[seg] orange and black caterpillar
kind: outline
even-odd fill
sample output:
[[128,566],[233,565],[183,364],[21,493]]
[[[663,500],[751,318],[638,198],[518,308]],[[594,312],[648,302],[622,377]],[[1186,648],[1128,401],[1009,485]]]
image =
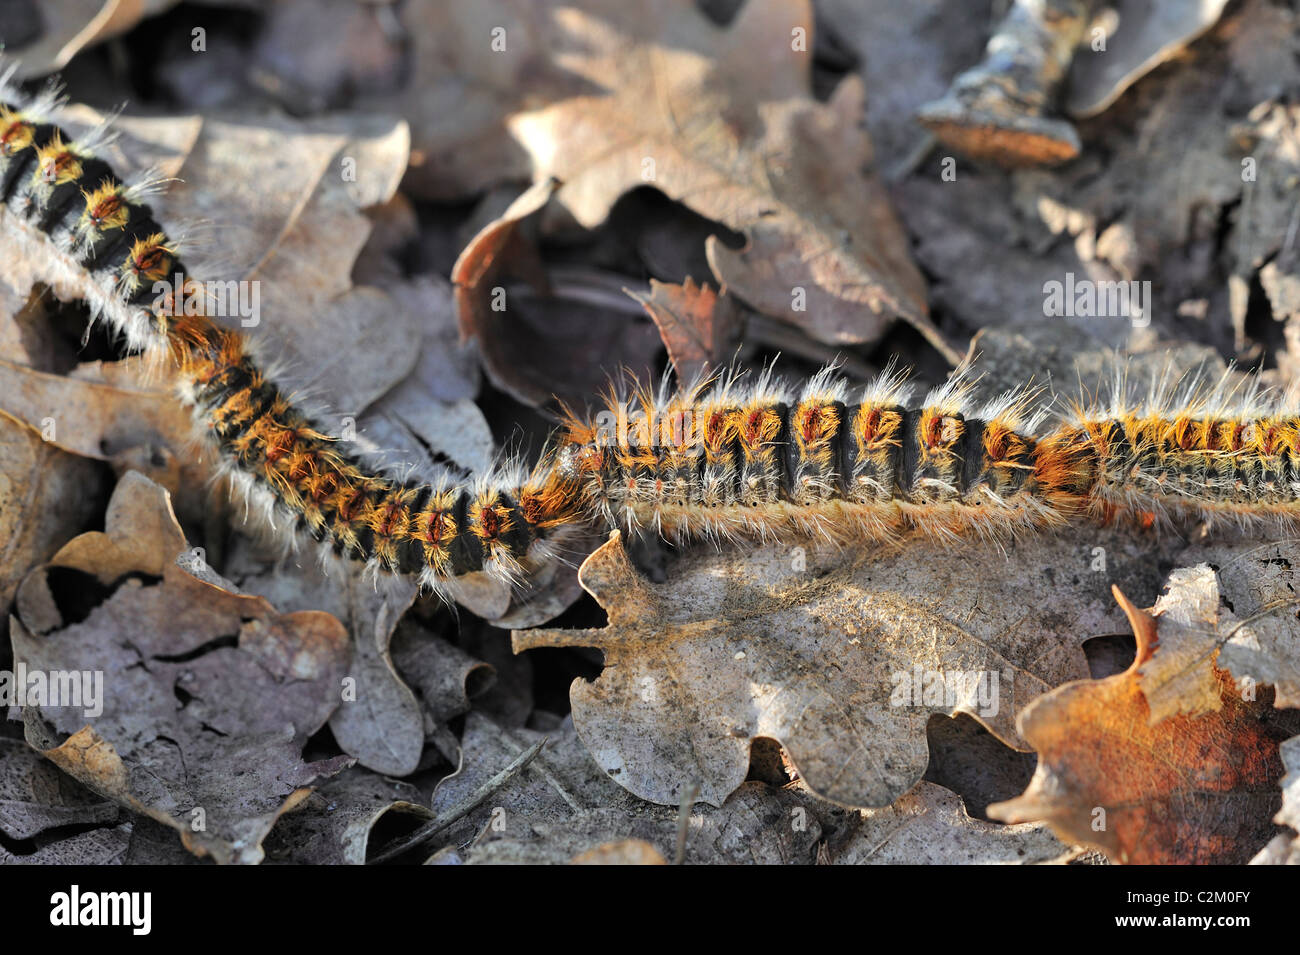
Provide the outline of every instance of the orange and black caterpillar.
[[1053,529],[1084,518],[1102,523],[1126,517],[1148,525],[1192,520],[1286,533],[1300,522],[1300,413],[1291,401],[1275,401],[1228,374],[1215,383],[1193,376],[1181,382],[1158,381],[1144,398],[1134,399],[1120,380],[1108,407],[1086,409],[1075,404],[1046,435],[1034,436],[1045,415],[1032,388],[1011,391],[980,407],[970,402],[974,386],[963,369],[913,407],[904,376],[889,370],[856,394],[827,370],[800,386],[788,386],[766,373],[750,386],[734,377],[673,393],[637,388],[628,399],[612,393],[595,419],[571,416],[557,457],[562,473],[582,485],[583,509],[618,527],[650,528],[671,538],[781,538],[793,533],[846,542],[892,539],[912,529],[952,543],[967,534],[1002,539],[1030,529]]
[[1110,407],[1073,410],[1043,436],[1034,392],[1015,391],[981,407],[971,406],[972,385],[961,372],[914,408],[904,377],[889,370],[858,391],[826,369],[802,386],[789,386],[766,373],[750,384],[733,375],[671,391],[638,389],[628,402],[613,394],[593,419],[571,415],[554,446],[531,471],[505,466],[465,482],[446,474],[428,483],[399,479],[327,433],[273,380],[244,336],[155,292],[155,284],[183,272],[177,249],[142,200],[150,184],[123,181],[93,152],[107,137],[99,128],[77,140],[58,128],[58,99],[48,92],[28,101],[0,80],[0,237],[41,261],[135,348],[163,358],[176,370],[180,388],[235,483],[273,519],[281,515],[332,551],[384,571],[415,576],[438,591],[458,575],[481,570],[512,583],[557,557],[570,533],[592,523],[651,530],[677,539],[814,535],[849,543],[890,539],[913,528],[949,542],[970,534],[999,538],[1087,519],[1138,518],[1145,522],[1192,518],[1287,530],[1300,518],[1300,416],[1290,404],[1214,386],[1159,390],[1140,402],[1128,401],[1121,387]]
[[142,200],[150,185],[121,180],[93,151],[109,138],[102,126],[77,139],[55,123],[61,104],[51,89],[29,100],[10,86],[7,76],[0,80],[0,232],[22,252],[36,256],[61,283],[77,288],[93,312],[126,338],[129,347],[163,359],[176,370],[181,394],[220,453],[225,470],[272,521],[283,516],[335,552],[388,572],[417,575],[435,590],[457,575],[482,570],[512,582],[553,557],[564,532],[580,520],[575,493],[545,461],[530,473],[514,467],[497,469],[465,483],[446,475],[425,484],[391,476],[324,431],[266,374],[245,336],[177,303],[197,289],[197,282],[180,280],[181,287],[161,294],[155,285],[186,274],[175,246]]

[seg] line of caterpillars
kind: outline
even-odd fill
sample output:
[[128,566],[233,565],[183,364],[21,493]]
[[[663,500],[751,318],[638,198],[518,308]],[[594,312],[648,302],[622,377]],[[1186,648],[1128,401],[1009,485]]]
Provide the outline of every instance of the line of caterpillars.
[[1002,538],[1026,529],[1057,527],[1082,516],[1106,521],[1125,514],[1149,522],[1180,515],[1252,526],[1269,519],[1288,526],[1300,509],[1300,420],[1293,411],[1216,387],[1170,389],[1141,401],[1090,411],[1076,408],[1049,435],[1033,437],[1041,418],[1030,390],[1009,393],[979,409],[971,407],[972,383],[959,374],[913,409],[904,377],[890,370],[856,394],[828,369],[797,389],[764,374],[751,384],[738,377],[713,378],[677,391],[637,389],[628,401],[611,392],[597,416],[569,415],[554,446],[529,473],[506,467],[468,482],[417,483],[388,476],[314,423],[263,371],[244,336],[153,292],[155,283],[184,272],[175,248],[140,197],[148,190],[120,179],[92,150],[104,139],[97,129],[78,143],[51,121],[53,99],[21,106],[12,97],[0,99],[0,199],[15,228],[38,232],[122,308],[103,311],[134,348],[163,351],[178,371],[183,394],[211,436],[235,482],[274,514],[288,514],[307,534],[341,554],[440,588],[450,578],[481,569],[513,582],[556,557],[569,530],[589,523],[653,530],[678,539],[817,535],[848,543],[892,538],[914,528],[948,541],[970,533]]

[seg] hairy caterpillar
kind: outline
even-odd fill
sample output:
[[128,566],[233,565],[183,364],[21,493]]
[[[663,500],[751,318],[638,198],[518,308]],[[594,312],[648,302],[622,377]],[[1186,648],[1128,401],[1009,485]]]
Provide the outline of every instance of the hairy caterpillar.
[[971,404],[973,384],[961,369],[914,407],[904,376],[890,369],[855,395],[827,369],[797,388],[764,374],[752,386],[735,377],[673,394],[637,389],[629,399],[612,394],[595,419],[570,418],[557,459],[565,475],[581,482],[585,510],[616,526],[652,529],[671,538],[820,536],[843,543],[894,538],[912,529],[951,543],[966,535],[1005,539],[1025,530],[1058,528],[1081,518],[1104,522],[1127,516],[1146,524],[1191,520],[1284,531],[1300,518],[1300,412],[1289,402],[1272,402],[1255,387],[1233,388],[1229,374],[1214,384],[1194,376],[1181,383],[1157,382],[1145,398],[1135,400],[1120,381],[1110,404],[1102,409],[1073,406],[1047,435],[1034,437],[1047,412],[1031,388],[1010,391],[981,407]]
[[546,459],[531,473],[508,465],[463,484],[444,474],[427,483],[397,479],[321,429],[266,372],[249,340],[178,301],[204,301],[198,282],[182,280],[179,288],[160,295],[154,285],[185,274],[177,249],[142,200],[151,185],[124,181],[93,153],[108,137],[102,126],[77,139],[56,125],[61,103],[51,89],[26,99],[5,78],[0,81],[0,233],[37,254],[60,279],[69,280],[90,305],[93,317],[105,320],[130,346],[168,362],[177,372],[180,392],[216,448],[235,483],[272,518],[281,514],[335,552],[388,572],[418,575],[435,590],[456,575],[482,570],[511,582],[554,557],[556,541],[578,518],[576,496]]
[[1084,519],[1108,520],[1127,515],[1147,522],[1194,518],[1253,527],[1272,521],[1285,528],[1300,514],[1300,416],[1290,404],[1214,386],[1159,390],[1140,403],[1119,396],[1109,407],[1071,410],[1051,432],[1035,436],[1045,416],[1034,390],[1016,390],[980,407],[972,406],[972,383],[960,372],[914,407],[904,377],[890,368],[866,388],[854,389],[827,369],[799,387],[765,373],[749,384],[739,375],[701,381],[676,391],[636,389],[628,401],[613,392],[594,419],[570,414],[555,443],[531,470],[508,465],[463,482],[446,473],[424,483],[393,476],[326,432],[275,382],[245,336],[156,292],[155,283],[183,273],[178,250],[143,201],[151,184],[120,179],[95,152],[108,136],[102,127],[76,139],[59,128],[57,98],[50,92],[27,98],[0,82],[0,236],[36,249],[133,348],[161,356],[176,370],[181,392],[237,485],[273,517],[279,514],[334,552],[383,571],[414,575],[437,591],[458,575],[481,570],[512,583],[558,556],[568,534],[591,523],[650,530],[675,539],[815,535],[842,542],[887,540],[914,529],[952,543],[969,534],[1000,538]]

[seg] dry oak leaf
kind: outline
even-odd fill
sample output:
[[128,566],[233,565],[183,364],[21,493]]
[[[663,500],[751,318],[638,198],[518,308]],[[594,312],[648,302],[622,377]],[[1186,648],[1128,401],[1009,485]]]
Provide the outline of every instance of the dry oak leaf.
[[159,14],[176,5],[180,0],[36,0],[30,3],[22,1],[11,4],[0,24],[0,39],[6,40],[4,52],[19,62],[19,79],[36,77],[60,70],[81,50],[128,32],[142,19]]
[[[1282,807],[1274,818],[1275,823],[1289,827],[1293,830],[1300,831],[1300,737],[1294,737],[1282,743],[1280,750],[1281,757],[1287,772],[1281,781],[1282,795]],[[1277,836],[1251,860],[1251,864],[1300,864],[1300,836],[1287,833]]]
[[580,4],[551,7],[545,26],[557,63],[596,88],[511,116],[508,127],[533,158],[535,180],[553,176],[564,183],[556,197],[584,228],[600,226],[621,194],[647,185],[746,236],[747,246],[733,251],[713,235],[706,250],[716,280],[761,312],[794,324],[818,340],[836,345],[878,341],[897,316],[907,320],[954,362],[959,359],[929,319],[924,281],[909,255],[909,245],[881,183],[865,168],[873,161],[870,140],[863,128],[865,89],[856,75],[843,80],[825,105],[811,97],[813,15],[809,0],[749,0],[726,28],[713,24],[688,0],[655,0],[634,4],[613,0],[584,0]]
[[413,827],[434,817],[423,804],[419,790],[412,784],[386,778],[359,767],[351,767],[324,783],[293,811],[282,816],[266,840],[267,861],[294,864],[365,864],[372,831],[379,822],[409,821]]
[[[563,863],[575,853],[635,835],[650,842],[666,858],[675,858],[680,808],[642,802],[610,780],[581,743],[569,719],[545,733],[523,728],[506,728],[475,711],[468,714],[462,739],[463,759],[457,773],[442,780],[434,791],[432,808],[442,814],[463,803],[524,751],[545,737],[547,743],[535,760],[440,837],[446,846],[475,845],[456,857],[471,863],[517,861]],[[803,791],[781,790],[751,780],[720,809],[701,804],[692,806],[685,850],[687,861],[703,863],[761,863],[810,862],[822,832],[822,804]],[[501,839],[500,845],[478,844],[479,833]]]
[[1128,614],[1137,642],[1137,656],[1128,671],[1102,680],[1077,682],[1062,686],[1031,704],[1019,718],[1020,731],[1039,753],[1039,766],[1023,795],[988,807],[989,817],[1011,823],[1046,821],[1062,839],[1100,848],[1114,861],[1133,864],[1244,863],[1275,834],[1270,818],[1279,802],[1276,784],[1283,771],[1278,745],[1289,734],[1277,723],[1268,691],[1247,702],[1229,674],[1215,666],[1211,674],[1218,685],[1221,709],[1196,715],[1175,714],[1153,724],[1145,688],[1154,661],[1159,668],[1162,620],[1136,607],[1115,587],[1115,597]]
[[111,823],[117,820],[121,810],[116,804],[86,789],[19,740],[0,739],[0,829],[9,839],[19,840],[28,839],[44,831],[64,826]]
[[725,291],[718,293],[705,284],[697,284],[689,277],[680,285],[650,280],[650,294],[629,291],[630,295],[646,309],[659,331],[679,380],[692,381],[707,369],[717,371],[730,355],[743,324],[735,303]]
[[[922,541],[857,556],[809,547],[771,547],[711,556],[696,550],[673,565],[664,584],[651,584],[633,569],[617,533],[582,565],[578,578],[608,612],[609,626],[603,629],[515,631],[515,652],[542,646],[594,646],[605,654],[605,670],[595,682],[577,679],[570,690],[575,726],[599,765],[616,781],[643,799],[672,806],[690,780],[699,780],[702,800],[719,806],[746,777],[754,738],[778,740],[815,794],[851,808],[887,806],[921,780],[928,763],[926,724],[932,714],[968,713],[1008,745],[1028,748],[1015,732],[1015,712],[1047,688],[1088,674],[1079,633],[1109,632],[1123,621],[1105,593],[1104,576],[1088,570],[1094,544],[1104,545],[1114,574],[1146,576],[1140,552],[1111,532],[1098,531],[1093,540],[1041,539],[1006,545],[973,544],[957,552]],[[969,567],[1004,565],[1007,573],[973,581]]]
[[[98,700],[83,699],[81,706],[24,705],[23,714],[28,743],[81,783],[124,806],[175,829],[190,852],[224,862],[256,863],[262,858],[261,842],[278,816],[308,796],[311,783],[350,764],[349,756],[305,764],[302,747],[337,707],[350,653],[345,630],[330,614],[311,611],[280,615],[264,599],[227,592],[187,574],[176,561],[189,552],[165,490],[130,472],[119,483],[107,510],[105,530],[76,537],[20,585],[11,631],[15,662],[30,673],[60,671],[100,673]],[[65,609],[60,594],[78,597]]]
[[[648,368],[660,347],[659,337],[648,322],[627,322],[609,309],[583,299],[580,289],[560,288],[546,271],[529,236],[558,183],[544,178],[521,194],[496,218],[484,225],[459,254],[451,273],[462,337],[476,342],[486,372],[494,385],[526,405],[539,406],[556,397],[578,406],[591,397],[619,367]],[[619,304],[627,303],[620,289],[616,288]]]
[[0,410],[0,612],[6,612],[23,576],[94,520],[101,506],[103,477],[94,463],[63,451],[43,439],[37,431]]
[[1069,851],[1043,824],[1006,826],[971,818],[960,796],[940,786],[923,781],[888,807],[862,811],[860,826],[850,841],[835,853],[832,861],[836,864],[933,864],[950,865],[1029,864],[1049,862],[1061,857]]
[[1208,561],[1216,570],[1220,596],[1218,638],[1221,642],[1217,663],[1240,681],[1271,685],[1275,691],[1275,707],[1300,709],[1300,544],[1290,540],[1261,545],[1254,541],[1200,548],[1181,555],[1180,560]]

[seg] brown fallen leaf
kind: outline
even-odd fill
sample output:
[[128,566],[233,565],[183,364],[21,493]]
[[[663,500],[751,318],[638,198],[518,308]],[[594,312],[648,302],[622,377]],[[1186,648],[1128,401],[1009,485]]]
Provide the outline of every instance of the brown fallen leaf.
[[[18,29],[8,19],[5,25],[16,31],[5,36],[6,44],[5,53],[19,62],[19,78],[25,79],[44,75],[60,70],[80,51],[128,31],[144,18],[162,13],[180,0],[43,0],[30,8],[25,30]],[[14,10],[11,16],[22,11]]]
[[[34,673],[90,674],[92,682],[80,699],[22,700],[27,741],[76,780],[120,804],[173,828],[190,851],[223,862],[258,862],[262,857],[261,842],[278,816],[310,794],[310,783],[351,763],[349,756],[304,764],[302,747],[338,706],[349,654],[346,632],[331,615],[311,611],[280,615],[262,598],[232,594],[190,576],[176,561],[189,550],[163,490],[137,474],[124,476],[109,504],[104,531],[80,535],[22,582],[11,627],[15,665]],[[81,601],[65,606],[61,597],[69,586]]]
[[41,438],[40,433],[0,410],[0,610],[7,612],[22,577],[34,566],[49,558],[61,545],[91,523],[104,495],[103,476],[92,462],[67,453]]
[[68,376],[42,373],[21,365],[0,361],[0,409],[25,422],[51,445],[82,457],[108,462],[121,470],[136,469],[160,484],[183,503],[177,508],[185,517],[200,514],[209,497],[205,489],[214,463],[194,453],[196,433],[192,416],[166,387],[150,386],[141,361],[130,359],[119,363],[83,363]]
[[123,824],[112,828],[100,828],[68,834],[54,834],[48,839],[40,838],[36,849],[30,854],[23,855],[0,846],[0,865],[59,865],[82,866],[119,865],[126,863],[131,835],[131,825]]
[[932,783],[922,782],[886,808],[860,811],[861,822],[852,839],[833,856],[832,862],[842,865],[940,864],[945,865],[1034,864],[1052,861],[1069,851],[1043,824],[1005,826],[971,818],[959,796]]
[[1161,665],[1161,623],[1169,611],[1156,618],[1131,604],[1116,587],[1115,596],[1128,614],[1138,645],[1137,658],[1126,672],[1101,680],[1070,683],[1033,702],[1019,718],[1020,731],[1039,753],[1039,767],[1023,795],[988,808],[989,817],[1012,823],[1046,821],[1062,839],[1099,847],[1114,861],[1134,864],[1245,863],[1273,834],[1272,815],[1279,801],[1276,785],[1283,768],[1277,747],[1287,734],[1271,713],[1271,691],[1260,691],[1260,700],[1246,700],[1228,673],[1213,667],[1222,709],[1194,716],[1178,713],[1153,724],[1143,673]]
[[397,673],[388,650],[394,629],[417,595],[418,586],[414,581],[384,576],[374,581],[364,577],[360,566],[336,564],[328,573],[309,548],[289,559],[269,563],[246,541],[238,541],[226,568],[240,587],[288,610],[324,610],[342,622],[352,637],[353,650],[347,684],[339,705],[330,716],[330,727],[340,747],[367,768],[386,775],[405,776],[416,770],[425,741],[424,721],[419,700]]
[[[549,200],[557,184],[549,179],[539,182],[518,197],[500,216],[482,228],[462,251],[452,270],[461,335],[477,344],[486,373],[494,385],[526,405],[539,406],[556,397],[579,406],[597,392],[622,365],[646,369],[661,345],[650,323],[628,321],[557,289],[544,269],[537,252],[524,233]],[[620,286],[612,292],[625,302]]]
[[8,838],[16,840],[29,839],[47,830],[64,826],[114,823],[121,812],[115,803],[87,789],[63,773],[24,742],[16,740],[0,739],[0,829]]
[[646,184],[745,235],[749,243],[737,252],[711,236],[706,248],[715,279],[760,312],[793,323],[818,340],[838,345],[878,341],[896,317],[906,319],[952,362],[959,357],[929,320],[924,280],[910,258],[907,241],[878,179],[863,170],[873,158],[869,139],[861,127],[866,92],[857,76],[844,79],[825,105],[810,96],[813,17],[809,0],[749,0],[726,28],[714,25],[688,0],[660,0],[632,5],[612,0],[586,0],[578,6],[548,8],[538,33],[563,51],[562,65],[598,88],[519,112],[509,119],[510,130],[533,157],[535,180],[553,176],[564,183],[556,197],[581,225],[593,229],[605,220],[618,197]]
[[[1300,831],[1300,737],[1294,737],[1281,743],[1280,754],[1286,773],[1279,784],[1282,790],[1282,807],[1273,819],[1277,824],[1287,826],[1296,831]],[[1300,864],[1300,835],[1286,833],[1277,836],[1251,860],[1251,864]]]
[[282,816],[266,840],[267,861],[289,864],[333,865],[337,864],[364,865],[373,829],[381,822],[391,823],[400,817],[414,826],[433,817],[423,805],[419,791],[409,783],[392,780],[353,766],[324,783],[293,811]]
[[[653,802],[674,805],[691,779],[701,782],[701,799],[719,806],[747,775],[752,740],[767,736],[780,742],[812,791],[843,806],[887,806],[917,783],[927,766],[926,724],[932,714],[968,713],[1009,745],[1028,748],[1015,731],[1015,715],[1033,696],[1088,672],[1078,633],[1109,632],[1122,620],[1104,593],[1110,577],[1157,582],[1141,550],[1114,532],[1091,531],[1088,539],[1040,538],[1006,546],[974,544],[951,550],[913,539],[900,550],[851,555],[802,547],[749,549],[715,556],[695,550],[670,567],[665,583],[651,584],[631,567],[618,534],[585,562],[578,577],[609,614],[604,629],[515,631],[515,651],[548,646],[594,646],[604,653],[605,670],[596,681],[576,680],[570,690],[575,726],[598,763],[629,791]],[[1005,566],[1006,574],[970,576],[970,566]],[[1097,565],[1096,547],[1109,559]]]
[[743,325],[734,301],[724,292],[716,292],[706,284],[698,285],[689,276],[681,286],[650,280],[651,294],[630,292],[633,298],[642,304],[655,322],[679,380],[690,381],[707,370],[717,371],[724,366],[733,349]]

